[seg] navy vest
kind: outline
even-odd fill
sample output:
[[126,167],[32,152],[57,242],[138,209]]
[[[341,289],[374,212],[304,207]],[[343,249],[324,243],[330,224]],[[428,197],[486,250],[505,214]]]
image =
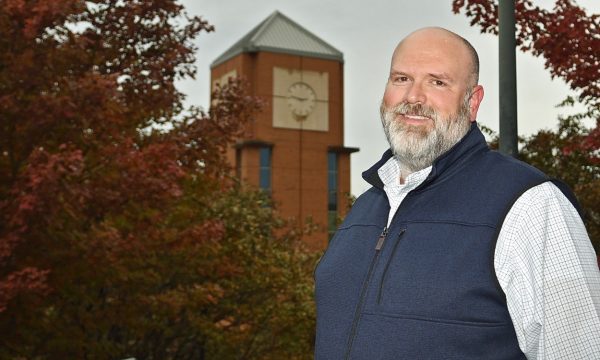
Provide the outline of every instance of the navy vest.
[[474,123],[467,135],[449,151],[436,160],[429,176],[420,186],[408,194],[395,215],[390,227],[386,228],[389,204],[376,170],[392,156],[389,149],[382,159],[362,175],[373,187],[359,197],[332,240],[315,271],[315,297],[317,309],[317,332],[314,359],[523,359],[503,293],[496,278],[493,263],[495,245],[503,220],[516,199],[525,191],[548,180],[539,170],[514,159],[489,150],[479,129]]

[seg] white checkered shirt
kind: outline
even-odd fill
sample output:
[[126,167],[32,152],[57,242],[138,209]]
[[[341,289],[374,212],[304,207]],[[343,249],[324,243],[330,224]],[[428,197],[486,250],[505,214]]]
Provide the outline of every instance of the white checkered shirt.
[[[508,308],[517,336],[520,348],[529,359],[600,359],[600,274],[595,253],[582,221],[575,208],[556,186],[547,182],[529,189],[515,203],[507,215],[500,232],[495,251],[494,267],[500,284],[506,296]],[[400,170],[396,159],[392,157],[378,171],[390,204],[388,225],[406,195],[424,181],[431,171],[430,167],[409,175],[404,184],[400,184]]]

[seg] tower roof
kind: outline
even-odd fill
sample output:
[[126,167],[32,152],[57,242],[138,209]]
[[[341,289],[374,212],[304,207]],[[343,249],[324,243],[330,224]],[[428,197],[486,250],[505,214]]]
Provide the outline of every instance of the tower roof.
[[316,36],[286,16],[276,10],[268,17],[237,42],[220,56],[212,62],[211,67],[212,68],[242,53],[264,51],[289,54],[333,60],[343,62],[343,53]]

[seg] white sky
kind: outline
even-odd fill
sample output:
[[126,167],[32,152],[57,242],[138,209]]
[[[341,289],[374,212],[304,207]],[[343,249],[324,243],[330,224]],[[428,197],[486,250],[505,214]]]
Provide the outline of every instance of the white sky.
[[[351,0],[341,1],[319,0],[181,0],[190,15],[198,15],[216,27],[214,33],[202,33],[196,41],[199,50],[196,64],[198,68],[196,80],[181,81],[177,86],[187,95],[186,104],[208,108],[210,85],[210,63],[274,11],[279,11],[342,52],[344,56],[345,146],[359,147],[360,151],[351,155],[351,186],[353,195],[358,196],[370,187],[361,177],[361,173],[377,161],[388,146],[381,127],[378,110],[388,73],[391,54],[398,41],[413,30],[427,26],[441,26],[457,33],[471,42],[480,55],[480,82],[486,91],[478,116],[479,122],[497,131],[499,127],[498,92],[498,41],[495,35],[481,34],[477,28],[469,26],[470,20],[463,14],[453,15],[451,8],[451,0],[389,1],[369,1]],[[554,107],[568,95],[573,93],[561,79],[551,79],[542,59],[518,51],[517,56],[517,83],[519,134],[527,136],[542,128],[555,129],[558,114],[568,112]],[[600,0],[580,0],[576,2],[587,10],[588,14],[600,12]],[[551,7],[554,2],[549,0],[533,0],[535,4]]]

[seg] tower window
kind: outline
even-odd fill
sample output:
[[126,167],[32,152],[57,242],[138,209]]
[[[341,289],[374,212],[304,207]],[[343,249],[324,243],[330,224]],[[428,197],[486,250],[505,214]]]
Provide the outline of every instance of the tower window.
[[337,228],[338,202],[338,158],[337,153],[332,152],[328,152],[328,228],[329,238],[331,239]]
[[271,192],[271,160],[272,152],[271,147],[261,147],[259,151],[260,155],[259,174],[259,187],[266,192],[270,194]]

